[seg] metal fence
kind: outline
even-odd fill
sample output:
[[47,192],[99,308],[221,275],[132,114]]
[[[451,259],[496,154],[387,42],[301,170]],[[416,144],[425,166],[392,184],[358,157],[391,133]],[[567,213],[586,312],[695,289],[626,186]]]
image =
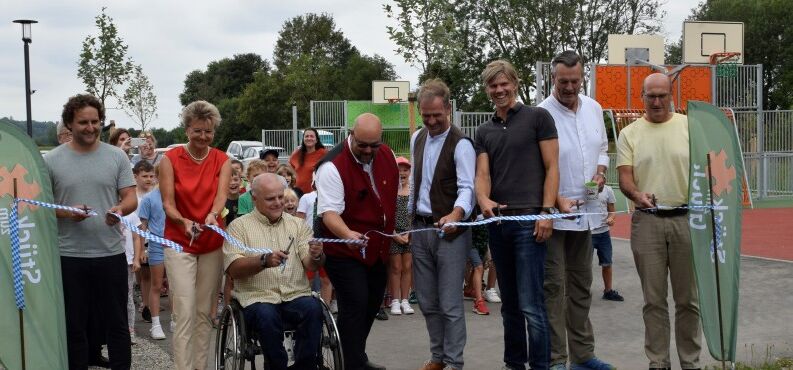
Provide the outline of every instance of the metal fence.
[[262,130],[262,141],[265,146],[271,146],[284,148],[284,151],[279,155],[279,159],[287,158],[295,150],[294,138],[297,133],[290,129],[283,129],[279,130]]
[[322,128],[334,128],[345,127],[347,120],[347,101],[310,101],[310,123],[311,127]]
[[779,152],[788,153],[793,152],[793,111],[789,110],[781,110],[777,111],[735,111],[735,122],[737,126],[742,147],[745,153]]

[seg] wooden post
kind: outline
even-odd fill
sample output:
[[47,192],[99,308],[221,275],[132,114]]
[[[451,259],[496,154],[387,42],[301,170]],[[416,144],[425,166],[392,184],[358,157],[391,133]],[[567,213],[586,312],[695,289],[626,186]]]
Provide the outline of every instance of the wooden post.
[[409,137],[410,139],[415,131],[415,103],[417,99],[417,95],[414,91],[408,94],[409,121]]

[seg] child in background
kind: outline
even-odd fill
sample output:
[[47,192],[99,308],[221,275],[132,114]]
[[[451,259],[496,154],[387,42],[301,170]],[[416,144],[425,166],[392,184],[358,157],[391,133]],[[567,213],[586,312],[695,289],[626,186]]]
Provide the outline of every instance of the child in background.
[[624,299],[616,290],[612,289],[612,246],[609,229],[613,226],[615,221],[615,204],[616,200],[613,190],[610,186],[606,185],[598,195],[597,204],[597,210],[595,215],[591,215],[592,235],[592,240],[593,248],[597,253],[599,264],[602,269],[602,276],[604,283],[604,291],[602,299],[614,301],[624,301]]
[[[252,187],[254,178],[260,174],[268,172],[268,165],[262,160],[253,160],[248,165],[246,176]],[[249,190],[238,198],[238,208],[237,217],[251,212],[254,208],[253,200]]]
[[293,216],[297,216],[297,207],[299,199],[294,189],[288,188],[284,190],[284,211],[289,214]]
[[[135,251],[142,249],[142,239],[136,234],[135,234],[123,224],[119,224],[125,239],[125,251],[128,267],[128,298],[127,307],[129,331],[132,344],[136,344],[135,325],[135,317],[137,312],[135,305],[133,296],[136,277],[135,273],[141,268],[135,257]],[[135,211],[122,218],[137,228],[140,224],[140,221]],[[147,162],[138,162],[141,163],[149,163]]]
[[[154,166],[148,161],[141,161],[132,166],[132,172],[135,176],[135,192],[138,198],[138,206],[142,198],[151,191],[157,183],[157,177],[154,173]],[[141,297],[144,305],[140,312],[143,317],[143,321],[151,322],[151,313],[149,310],[149,287],[151,284],[151,271],[149,271],[149,264],[144,261],[138,260],[140,267],[136,273],[137,280],[140,287]],[[147,242],[141,239],[141,254],[146,248]],[[135,256],[139,256],[138,251],[135,251]]]
[[230,161],[232,171],[236,171],[240,174],[241,182],[239,194],[242,194],[246,192],[248,188],[248,182],[244,175],[243,168],[243,163],[239,160],[231,158]]
[[[489,310],[483,297],[482,283],[484,274],[484,268],[483,259],[487,250],[488,236],[488,230],[486,225],[480,225],[472,227],[472,245],[468,252],[468,262],[471,267],[470,271],[466,276],[464,291],[464,298],[474,300],[472,309],[475,314],[482,315],[489,315]],[[477,220],[483,219],[481,215],[478,215]]]
[[[142,263],[148,263],[150,272],[150,287],[148,291],[148,297],[151,327],[150,334],[153,339],[160,340],[166,337],[160,323],[160,297],[165,273],[163,245],[150,240],[145,254],[142,250],[136,254],[136,258]],[[145,195],[139,203],[138,212],[141,222],[140,228],[160,237],[164,234],[165,214],[162,202],[162,198],[159,187],[155,187],[152,191]],[[159,176],[159,166],[154,169],[155,177]],[[173,316],[170,322],[174,322]]]
[[[277,150],[273,149],[268,149],[262,152],[261,158],[266,165],[266,172],[271,173],[276,173],[279,162],[278,163],[278,158],[279,154]],[[253,182],[253,178],[249,177],[249,181]]]
[[223,217],[227,226],[237,217],[238,211],[238,202],[240,197],[241,185],[242,187],[241,173],[232,167],[232,172],[229,184],[229,189]]
[[276,174],[283,177],[287,180],[288,187],[294,191],[299,199],[303,196],[303,191],[296,187],[297,181],[297,177],[296,172],[290,165],[286,164],[282,164],[277,167]]
[[[323,266],[317,271],[306,271],[308,279],[312,286],[312,291],[318,291],[324,302],[329,302],[331,313],[338,313],[338,306],[336,300],[332,299],[333,295],[333,287]],[[302,196],[299,200],[296,216],[302,218],[314,233],[314,235],[320,234],[315,228],[314,222],[316,217],[316,205],[317,195],[314,180],[311,185],[313,191]],[[315,280],[315,275],[319,275],[319,284]]]

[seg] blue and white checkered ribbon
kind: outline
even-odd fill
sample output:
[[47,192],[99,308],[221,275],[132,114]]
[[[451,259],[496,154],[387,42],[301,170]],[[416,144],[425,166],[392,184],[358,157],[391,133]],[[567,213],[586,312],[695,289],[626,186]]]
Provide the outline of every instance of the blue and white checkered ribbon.
[[122,224],[131,231],[137,234],[148,241],[152,241],[161,245],[166,246],[172,248],[175,252],[181,253],[183,249],[182,246],[177,243],[170,240],[151,233],[151,232],[143,230],[134,225],[126,219],[120,215],[114,213],[110,213],[114,216],[117,217]]
[[44,202],[31,199],[19,198],[15,199],[20,202],[24,202],[29,204],[46,208],[55,209],[65,210],[75,212],[80,212],[84,213],[89,216],[94,216],[98,215],[94,210],[86,208],[86,209],[79,208],[49,203]]
[[13,283],[16,307],[21,310],[25,308],[24,284],[22,276],[20,255],[20,244],[18,228],[19,227],[18,216],[18,205],[19,201],[13,198],[9,221],[10,223],[11,255]]
[[254,253],[258,253],[265,254],[273,252],[270,248],[254,248],[248,247],[238,240],[230,235],[225,231],[219,227],[215,225],[203,225],[201,226],[206,227],[222,236],[228,242],[238,248],[246,252]]
[[[511,216],[497,216],[475,221],[466,221],[454,222],[445,224],[444,228],[454,226],[466,227],[482,225],[502,221],[525,221],[548,220],[567,218],[578,218],[591,215],[598,215],[602,213],[578,213],[525,215]],[[12,267],[14,271],[14,277],[15,293],[18,307],[24,307],[24,297],[19,256],[18,222],[12,222],[11,232],[12,236]],[[125,226],[145,239],[171,248],[178,252],[183,252],[183,247],[177,243],[138,228],[117,214],[113,214]],[[17,219],[17,206],[20,201],[33,205],[48,208],[66,210],[74,212],[83,212],[90,217],[98,215],[94,210],[77,208],[21,198],[15,198],[12,213],[12,221]],[[254,253],[272,253],[272,249],[266,248],[249,248],[216,225],[202,225],[216,232],[233,245],[244,251]],[[367,231],[364,236],[372,232],[380,234],[386,237],[391,237],[418,232],[431,231],[439,232],[439,236],[443,237],[443,228],[430,228],[415,229],[393,234],[388,234],[375,230]],[[314,238],[310,241],[329,243],[366,244],[365,240],[357,239]],[[665,207],[660,205],[656,210],[686,209],[710,209],[710,206]],[[366,245],[360,248],[361,257],[366,258]],[[617,211],[616,213],[629,213],[633,211]],[[13,243],[16,234],[16,244]]]

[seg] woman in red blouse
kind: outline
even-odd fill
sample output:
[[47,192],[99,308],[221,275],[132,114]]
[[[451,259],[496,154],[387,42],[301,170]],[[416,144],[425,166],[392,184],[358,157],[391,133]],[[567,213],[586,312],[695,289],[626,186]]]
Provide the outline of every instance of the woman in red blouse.
[[296,187],[300,189],[304,195],[313,191],[311,185],[313,177],[312,174],[318,161],[326,154],[326,149],[319,139],[319,132],[314,128],[308,128],[304,130],[302,145],[292,153],[289,159],[289,163],[295,170],[297,174],[297,178]]
[[215,302],[221,276],[223,259],[222,248],[223,240],[221,236],[201,225],[214,225],[225,227],[220,213],[225,205],[231,173],[230,161],[225,153],[210,146],[213,140],[216,127],[220,122],[220,115],[216,106],[204,101],[195,101],[182,110],[182,123],[189,141],[186,145],[167,151],[160,165],[160,186],[164,208],[167,216],[164,237],[184,247],[182,254],[166,247],[165,261],[173,305],[173,313],[176,317],[173,340],[174,358],[177,370],[202,369],[206,366],[211,328],[210,308]]

